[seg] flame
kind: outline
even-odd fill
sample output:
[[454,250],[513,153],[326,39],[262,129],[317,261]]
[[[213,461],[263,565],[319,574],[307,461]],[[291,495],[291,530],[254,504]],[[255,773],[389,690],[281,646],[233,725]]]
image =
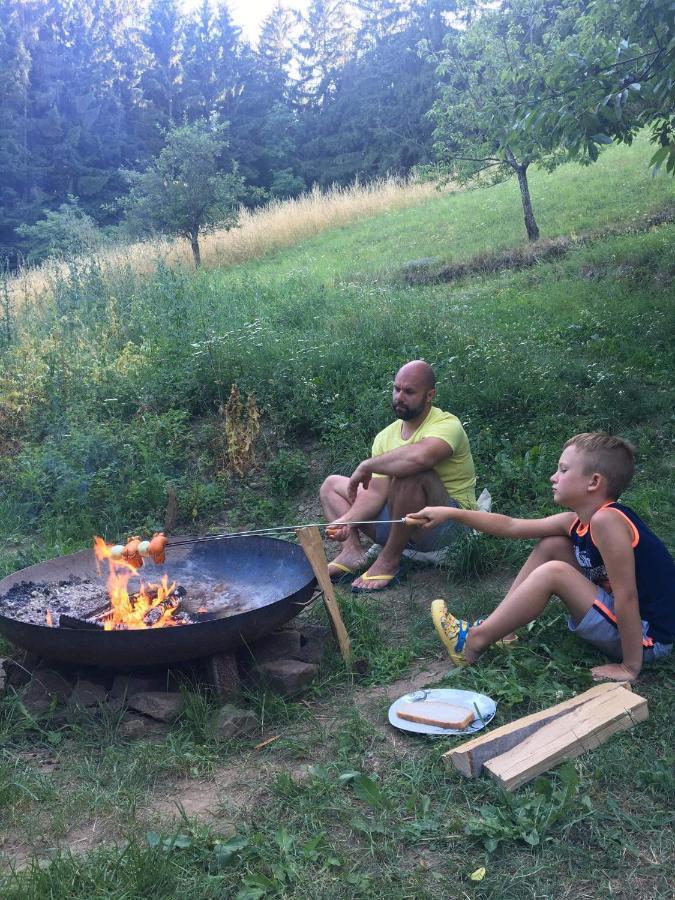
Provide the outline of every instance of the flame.
[[48,627],[53,627],[53,618],[50,609],[46,609],[46,623]]
[[[111,548],[101,537],[94,537],[94,550],[98,565],[107,559],[109,570],[107,584],[112,612],[103,619],[104,630],[156,628],[181,625],[173,617],[177,604],[169,602],[163,608],[162,605],[172,594],[176,587],[175,582],[170,583],[166,574],[162,576],[160,584],[141,584],[139,594],[130,596],[127,589],[129,579],[138,574],[135,567],[123,559],[113,559],[110,552]],[[150,611],[157,608],[161,610],[161,615],[151,624],[147,624],[143,619]]]

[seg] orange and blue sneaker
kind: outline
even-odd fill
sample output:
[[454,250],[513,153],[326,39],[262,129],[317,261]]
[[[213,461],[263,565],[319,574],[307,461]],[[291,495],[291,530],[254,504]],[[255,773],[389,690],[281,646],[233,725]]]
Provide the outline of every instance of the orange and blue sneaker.
[[474,623],[458,619],[448,612],[444,599],[437,599],[432,602],[431,609],[432,618],[436,631],[447,650],[454,665],[460,668],[469,664],[464,655],[464,646],[470,629],[475,624],[480,624],[481,619]]

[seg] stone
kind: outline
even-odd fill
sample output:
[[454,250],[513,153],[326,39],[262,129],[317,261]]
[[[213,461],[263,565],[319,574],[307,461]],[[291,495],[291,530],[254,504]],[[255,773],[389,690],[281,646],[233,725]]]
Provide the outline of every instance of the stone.
[[293,659],[282,659],[261,664],[255,669],[256,674],[264,680],[272,690],[287,696],[297,693],[307,687],[318,673],[319,667],[313,664]]
[[183,708],[183,697],[179,694],[154,691],[133,694],[127,701],[128,708],[134,710],[159,721],[170,723],[177,719]]
[[164,737],[170,729],[168,723],[160,722],[148,717],[131,713],[126,713],[119,726],[118,731],[118,735],[123,738],[131,740],[143,739],[150,740]]
[[32,713],[39,714],[47,711],[53,706],[65,705],[72,691],[72,684],[60,673],[51,669],[41,669],[34,673],[30,681],[24,688],[21,694],[21,699],[26,708]]
[[106,702],[107,690],[103,684],[84,678],[78,678],[70,696],[68,702],[70,706],[78,706],[82,708],[90,708],[98,706]]
[[292,658],[314,664],[320,664],[323,659],[328,641],[330,636],[330,629],[326,626],[310,624],[305,624],[299,629],[300,642],[298,650],[292,654]]
[[431,257],[424,257],[418,259],[410,260],[404,263],[401,268],[405,272],[417,271],[421,269],[426,269],[438,263],[438,259]]
[[204,674],[207,681],[220,700],[225,701],[233,700],[241,695],[241,685],[236,656],[231,653],[223,653],[214,655],[204,661]]
[[244,650],[244,654],[250,654],[258,665],[280,659],[298,658],[296,654],[301,651],[301,633],[295,629],[283,629],[278,631],[270,633]]
[[145,673],[125,673],[119,674],[114,677],[108,700],[110,710],[117,713],[131,696],[140,693],[166,691],[167,681],[166,671]]
[[228,740],[249,734],[259,727],[258,717],[250,710],[243,710],[229,703],[220,708],[210,723],[209,734],[216,740]]
[[5,673],[7,685],[18,689],[28,684],[32,677],[33,672],[39,661],[39,657],[33,654],[25,653],[21,659],[7,658],[3,660],[3,668]]

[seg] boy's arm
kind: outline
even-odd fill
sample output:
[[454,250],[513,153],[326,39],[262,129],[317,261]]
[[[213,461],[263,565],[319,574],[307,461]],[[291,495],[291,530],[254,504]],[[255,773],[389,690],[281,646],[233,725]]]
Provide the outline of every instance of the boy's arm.
[[416,513],[407,514],[406,519],[419,520],[419,524],[424,528],[434,528],[447,520],[451,520],[491,535],[515,539],[528,539],[562,535],[567,536],[575,518],[574,512],[566,512],[539,519],[518,519],[499,514],[451,507],[426,507]]
[[643,654],[642,628],[635,575],[634,554],[632,544],[633,534],[627,522],[610,509],[598,511],[591,519],[592,537],[603,559],[614,598],[614,606],[622,650],[622,662],[593,667],[592,673],[595,680],[606,679],[633,681],[641,670]]

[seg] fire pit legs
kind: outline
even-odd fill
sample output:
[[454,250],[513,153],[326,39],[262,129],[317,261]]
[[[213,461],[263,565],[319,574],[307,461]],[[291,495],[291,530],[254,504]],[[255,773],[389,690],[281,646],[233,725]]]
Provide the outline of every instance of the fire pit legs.
[[236,655],[232,653],[223,653],[212,656],[204,661],[205,678],[220,700],[225,702],[237,699],[241,693],[241,687]]

